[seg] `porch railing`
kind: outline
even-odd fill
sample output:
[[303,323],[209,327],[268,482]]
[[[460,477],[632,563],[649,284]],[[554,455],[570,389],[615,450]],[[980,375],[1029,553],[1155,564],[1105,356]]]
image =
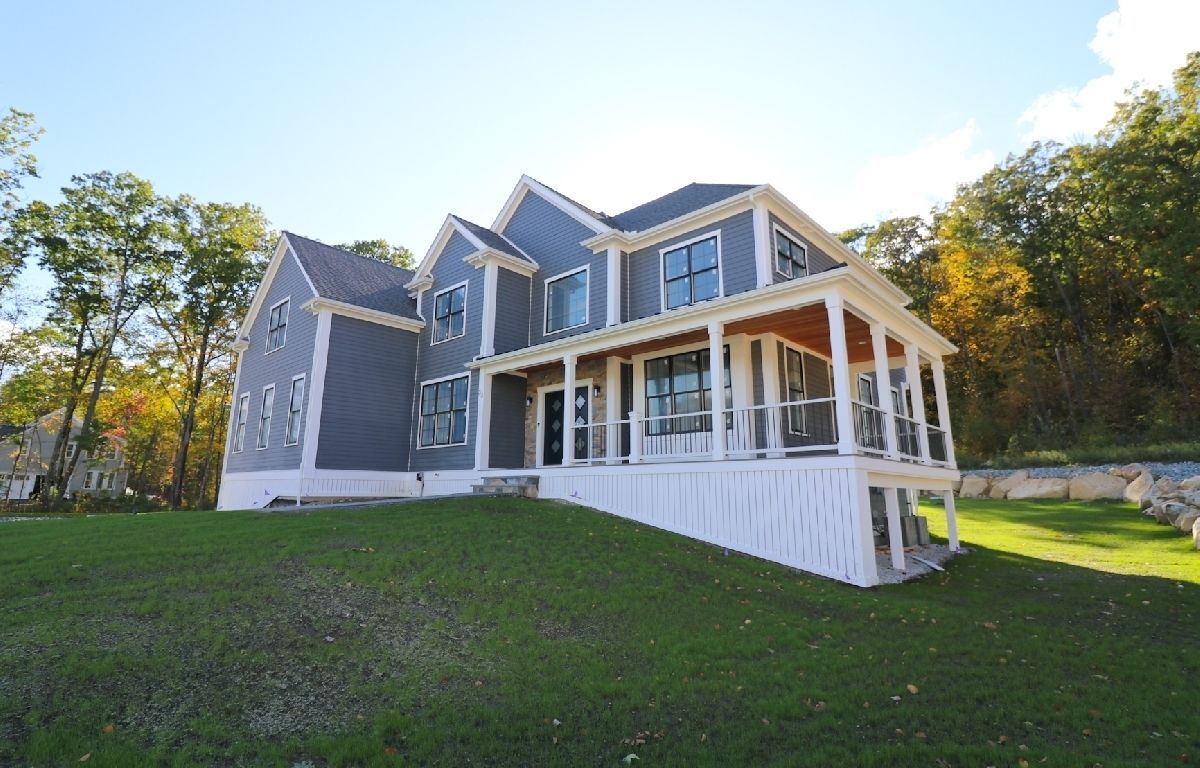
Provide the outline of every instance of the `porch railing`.
[[874,453],[885,453],[887,449],[885,431],[885,425],[886,413],[879,407],[855,400],[852,404],[852,408],[857,444],[864,451]]
[[928,439],[929,453],[931,461],[944,464],[948,461],[948,453],[946,445],[946,438],[945,431],[939,427],[928,425],[926,427]]
[[728,411],[730,418],[726,444],[726,453],[731,456],[753,457],[762,454],[768,455],[835,450],[837,445],[837,434],[833,397],[738,408]]
[[915,459],[920,459],[919,424],[915,420],[896,414],[895,420],[898,448],[899,453],[904,456]]

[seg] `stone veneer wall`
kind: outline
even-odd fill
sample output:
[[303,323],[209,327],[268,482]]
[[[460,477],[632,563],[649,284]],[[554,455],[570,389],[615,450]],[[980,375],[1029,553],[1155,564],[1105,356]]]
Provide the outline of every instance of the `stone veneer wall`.
[[[526,408],[525,426],[524,467],[531,468],[536,466],[536,442],[538,438],[537,419],[539,406],[538,399],[538,388],[554,384],[561,384],[564,380],[564,373],[561,367],[555,367],[532,372],[527,376],[526,398],[533,398],[533,405]],[[606,359],[597,359],[577,364],[575,376],[577,382],[590,378],[592,387],[599,385],[601,389],[600,396],[591,394],[592,422],[604,422],[606,415],[606,400],[608,396],[606,377]]]

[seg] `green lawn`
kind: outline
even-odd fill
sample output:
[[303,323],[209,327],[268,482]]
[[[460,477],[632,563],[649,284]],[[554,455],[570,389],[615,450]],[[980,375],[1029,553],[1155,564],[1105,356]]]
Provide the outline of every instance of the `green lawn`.
[[[1163,765],[1200,761],[1199,653],[1200,554],[1188,552],[1190,541],[1119,504],[961,501],[960,531],[973,552],[923,582],[870,590],[844,586],[590,511],[550,502],[456,499],[373,509],[286,514],[172,513],[0,524],[0,765],[90,765],[619,765],[632,753],[636,765],[1092,766]],[[931,509],[932,528],[945,527],[941,509]]]

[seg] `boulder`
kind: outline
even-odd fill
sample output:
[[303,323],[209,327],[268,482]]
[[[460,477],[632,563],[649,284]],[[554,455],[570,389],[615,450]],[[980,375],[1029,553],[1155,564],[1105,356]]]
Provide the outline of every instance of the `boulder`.
[[1171,518],[1168,517],[1166,510],[1166,505],[1163,503],[1156,503],[1150,508],[1156,522],[1160,524],[1167,525],[1171,525]]
[[1029,478],[1017,485],[1008,492],[1007,498],[1011,500],[1038,499],[1066,499],[1069,491],[1069,484],[1067,478]]
[[1150,492],[1154,496],[1161,496],[1179,491],[1179,483],[1168,477],[1161,477],[1153,483]]
[[1180,489],[1184,490],[1193,491],[1200,490],[1200,474],[1183,480],[1179,485]]
[[1188,511],[1181,514],[1175,519],[1174,524],[1177,529],[1182,533],[1187,534],[1191,534],[1195,523],[1200,517],[1200,508],[1193,507],[1189,507]]
[[962,485],[962,478],[952,481],[951,485],[952,491],[956,494],[960,494],[960,490]]
[[1100,472],[1094,472],[1073,477],[1069,480],[1069,498],[1079,500],[1114,499],[1123,499],[1127,484],[1123,477]]
[[989,497],[995,499],[1002,499],[1007,497],[1007,493],[1012,489],[1029,478],[1029,473],[1025,470],[1019,470],[1003,478],[994,478],[988,492]]
[[1126,501],[1132,502],[1138,504],[1143,509],[1149,506],[1149,494],[1154,484],[1153,476],[1148,472],[1144,471],[1129,483],[1124,492],[1124,497]]
[[959,490],[959,495],[964,498],[979,498],[986,495],[989,487],[989,480],[987,477],[978,475],[968,475],[963,477],[961,486]]
[[1192,533],[1195,549],[1200,551],[1200,520],[1198,520],[1193,523]]
[[1148,471],[1141,463],[1132,463],[1120,467],[1109,470],[1109,474],[1119,477],[1127,481],[1132,481]]
[[[1167,502],[1162,505],[1163,512],[1162,517],[1167,524],[1174,525],[1177,518],[1182,515],[1187,513],[1192,508],[1185,504],[1180,502]],[[1159,519],[1157,515],[1155,519]],[[1158,521],[1163,522],[1163,520]]]

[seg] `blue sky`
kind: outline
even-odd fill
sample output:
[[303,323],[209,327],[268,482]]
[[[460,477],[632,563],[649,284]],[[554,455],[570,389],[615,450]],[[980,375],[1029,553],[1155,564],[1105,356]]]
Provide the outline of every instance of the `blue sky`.
[[49,2],[10,4],[0,72],[0,105],[33,111],[47,132],[37,147],[43,179],[28,186],[28,195],[51,199],[74,172],[129,170],[152,181],[161,192],[261,205],[275,226],[330,242],[381,236],[423,254],[449,210],[488,225],[523,172],[593,207],[613,213],[692,181],[770,182],[833,231],[892,213],[920,212],[1034,137],[1084,137],[1102,123],[1119,91],[1134,80],[1161,81],[1188,48],[1200,48],[1200,3],[1181,0],[964,2],[758,3],[550,3]]

